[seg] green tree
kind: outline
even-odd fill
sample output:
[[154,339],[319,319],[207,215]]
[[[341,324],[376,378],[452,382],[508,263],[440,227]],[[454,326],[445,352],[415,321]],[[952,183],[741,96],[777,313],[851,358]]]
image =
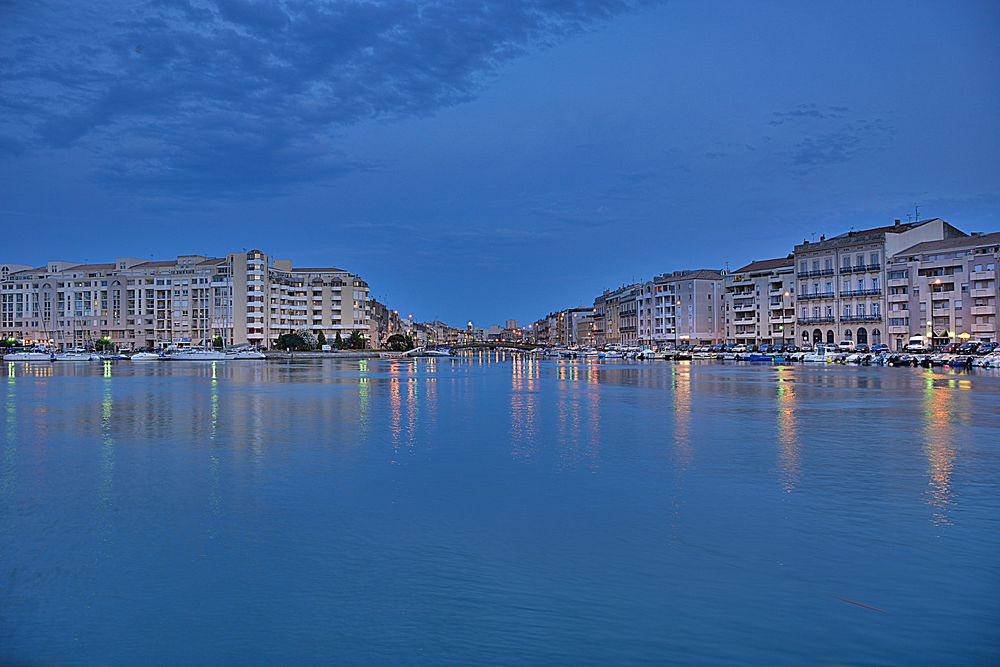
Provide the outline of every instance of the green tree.
[[112,341],[110,337],[105,336],[101,338],[96,341],[94,346],[96,351],[101,352],[108,351],[112,350],[114,346]]
[[0,348],[9,348],[13,347],[18,346],[18,341],[13,338],[8,338],[4,339],[0,339]]
[[402,334],[392,334],[387,340],[388,349],[394,351],[406,351],[414,349],[414,343],[412,337]]
[[344,342],[340,330],[337,330],[335,338],[334,345],[333,345],[335,349],[340,350],[344,349]]
[[327,340],[325,334],[321,331],[317,337],[317,344],[320,349],[327,344]]
[[215,336],[212,342],[212,346],[216,349],[222,349],[224,346],[224,339],[220,336]]
[[348,338],[347,345],[349,349],[365,349],[365,338],[359,331],[353,331]]
[[277,339],[276,346],[277,348],[283,350],[300,351],[310,349],[308,344],[298,333],[287,333],[282,335]]

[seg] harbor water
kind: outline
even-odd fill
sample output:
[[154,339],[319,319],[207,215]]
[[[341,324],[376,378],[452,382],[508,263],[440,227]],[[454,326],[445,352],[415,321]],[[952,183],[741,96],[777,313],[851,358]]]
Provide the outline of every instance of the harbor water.
[[1000,372],[828,365],[756,366],[707,362],[578,362],[486,353],[453,359],[4,364],[0,381],[0,663],[36,665],[317,664],[1000,664]]

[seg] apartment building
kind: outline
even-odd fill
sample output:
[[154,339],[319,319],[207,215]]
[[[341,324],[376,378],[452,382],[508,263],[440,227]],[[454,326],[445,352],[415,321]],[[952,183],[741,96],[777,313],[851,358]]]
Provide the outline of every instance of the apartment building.
[[1000,261],[1000,232],[983,235],[973,235],[919,243],[896,254],[890,259],[887,273],[888,303],[888,330],[892,349],[901,349],[911,337],[922,336],[927,343],[934,346],[971,340],[998,342],[997,317],[998,296],[997,266]]
[[795,343],[795,273],[793,256],[783,258],[755,261],[724,276],[724,301],[725,335],[726,343],[751,345],[772,344],[790,345]]
[[724,324],[723,273],[717,270],[700,269],[679,271],[660,275],[639,286],[636,294],[638,339],[641,344],[652,346],[667,344],[710,344],[720,342],[724,335]]
[[[630,347],[638,345],[638,300],[641,284],[631,284],[609,291],[605,291],[599,298],[603,306],[604,344]],[[595,299],[595,311],[598,303]]]
[[370,312],[367,283],[357,275],[338,268],[294,268],[290,260],[273,260],[260,250],[253,250],[220,257],[188,255],[163,262],[121,257],[113,263],[87,264],[54,260],[41,267],[10,272],[0,283],[0,334],[31,342],[46,342],[61,346],[83,345],[104,337],[125,348],[148,348],[196,343],[220,337],[228,344],[272,345],[281,334],[303,329],[332,338],[339,331],[344,337],[355,331],[368,335]]
[[885,342],[887,320],[884,315],[887,303],[884,287],[886,280],[886,259],[907,248],[925,242],[964,237],[964,233],[940,218],[904,223],[897,219],[893,225],[848,232],[828,239],[822,236],[818,242],[806,241],[794,247],[797,316],[797,327],[802,343],[852,341],[858,343],[878,344]]

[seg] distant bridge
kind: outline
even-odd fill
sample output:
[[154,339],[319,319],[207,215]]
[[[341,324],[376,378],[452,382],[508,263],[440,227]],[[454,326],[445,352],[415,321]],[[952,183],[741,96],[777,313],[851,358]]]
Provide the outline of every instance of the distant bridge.
[[521,343],[495,341],[497,342],[484,342],[466,343],[448,346],[452,351],[482,349],[495,350],[502,349],[506,349],[524,351],[538,350],[540,346]]

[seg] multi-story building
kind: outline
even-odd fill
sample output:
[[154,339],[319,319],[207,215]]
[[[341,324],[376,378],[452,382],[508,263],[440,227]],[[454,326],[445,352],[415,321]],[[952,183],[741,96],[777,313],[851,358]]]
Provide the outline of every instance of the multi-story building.
[[711,269],[677,271],[657,276],[638,287],[636,296],[638,341],[643,345],[658,346],[665,344],[710,344],[720,342],[724,335],[724,325],[723,272]]
[[726,342],[758,345],[765,344],[793,344],[795,340],[795,310],[794,297],[795,281],[793,256],[783,258],[755,261],[724,276],[724,289]]
[[104,337],[125,348],[148,348],[208,341],[220,336],[226,344],[272,345],[281,334],[305,329],[332,338],[339,331],[344,337],[354,332],[368,335],[370,314],[367,283],[357,275],[338,268],[297,268],[288,260],[272,260],[259,249],[217,257],[190,255],[167,261],[149,261],[133,258],[119,258],[113,263],[93,264],[53,261],[42,267],[10,272],[0,284],[0,333],[27,341],[49,342],[60,346],[81,345]]
[[[603,306],[603,344],[609,345],[634,346],[638,345],[638,299],[642,284],[633,284],[623,286],[614,290],[607,290],[595,300],[594,312],[598,310],[599,306]],[[592,320],[596,323],[597,317],[595,313]]]
[[901,349],[911,337],[922,336],[927,343],[934,346],[969,340],[998,342],[997,315],[998,296],[997,266],[1000,261],[1000,233],[949,238],[919,243],[896,254],[889,260],[887,277],[888,301],[888,330],[892,349]]
[[802,342],[823,342],[834,343],[842,340],[874,344],[882,343],[886,328],[885,310],[887,301],[884,289],[886,277],[886,258],[919,243],[965,236],[961,231],[939,218],[903,223],[897,219],[893,225],[849,232],[830,238],[821,237],[819,243],[806,241],[796,246],[794,250],[797,289],[795,293],[798,312],[797,328]]

